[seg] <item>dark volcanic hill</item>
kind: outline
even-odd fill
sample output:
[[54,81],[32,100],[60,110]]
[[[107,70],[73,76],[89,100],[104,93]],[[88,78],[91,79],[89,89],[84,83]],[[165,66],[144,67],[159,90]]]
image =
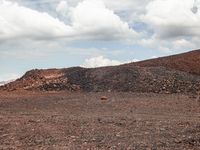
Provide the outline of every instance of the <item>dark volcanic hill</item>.
[[16,90],[26,90],[49,91],[59,91],[63,90],[76,91],[105,91],[142,92],[167,93],[194,93],[200,89],[200,50],[187,53],[166,57],[134,63],[118,66],[111,67],[93,68],[88,69],[79,67],[63,69],[33,70],[29,71],[22,77],[14,82],[8,84],[0,88],[3,90],[7,90],[11,91]]
[[170,56],[159,58],[149,60],[138,62],[133,65],[135,65],[143,67],[160,67],[158,66],[167,67],[165,68],[170,69],[182,71],[194,74],[200,75],[200,50],[196,50],[194,51],[193,51],[181,54]]

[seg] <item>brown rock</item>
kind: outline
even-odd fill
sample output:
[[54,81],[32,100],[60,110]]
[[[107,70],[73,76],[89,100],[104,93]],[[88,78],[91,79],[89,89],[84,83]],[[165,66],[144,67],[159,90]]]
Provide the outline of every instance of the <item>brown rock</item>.
[[108,97],[104,96],[103,97],[102,95],[101,100],[108,100]]

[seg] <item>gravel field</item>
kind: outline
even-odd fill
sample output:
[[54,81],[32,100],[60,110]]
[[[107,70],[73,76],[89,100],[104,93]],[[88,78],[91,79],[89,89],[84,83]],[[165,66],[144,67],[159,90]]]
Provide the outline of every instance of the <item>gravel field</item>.
[[[121,150],[127,149],[134,150],[200,150],[200,104],[194,99],[187,95],[171,94],[152,94],[130,93],[107,93],[99,93],[57,92],[48,93],[0,92],[0,150],[24,149],[27,150],[31,149],[74,150],[80,149],[87,150],[102,150],[106,149]],[[108,97],[108,100],[101,100],[102,96]]]

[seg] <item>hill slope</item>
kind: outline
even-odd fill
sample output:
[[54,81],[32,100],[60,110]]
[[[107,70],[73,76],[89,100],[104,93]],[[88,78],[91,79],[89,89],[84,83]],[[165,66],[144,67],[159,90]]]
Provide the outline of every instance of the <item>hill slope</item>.
[[88,69],[79,67],[64,69],[33,70],[26,73],[23,77],[19,79],[14,82],[8,84],[1,88],[1,89],[10,91],[15,90],[28,90],[51,91],[58,91],[62,90],[77,91],[106,91],[143,92],[166,93],[194,93],[200,89],[200,51],[193,51],[193,52],[172,56],[150,60],[141,62],[128,64],[119,66]]
[[186,53],[170,56],[159,58],[149,60],[138,62],[133,65],[135,65],[143,67],[158,67],[160,66],[165,67],[169,69],[177,70],[186,72],[194,74],[200,75],[200,50],[194,50],[196,51],[191,51]]

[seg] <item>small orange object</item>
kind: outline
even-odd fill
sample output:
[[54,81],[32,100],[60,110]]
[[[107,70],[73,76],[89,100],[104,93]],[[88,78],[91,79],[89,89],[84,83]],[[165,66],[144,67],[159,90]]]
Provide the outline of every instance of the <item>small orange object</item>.
[[105,96],[103,96],[102,95],[101,100],[107,100],[109,99]]

